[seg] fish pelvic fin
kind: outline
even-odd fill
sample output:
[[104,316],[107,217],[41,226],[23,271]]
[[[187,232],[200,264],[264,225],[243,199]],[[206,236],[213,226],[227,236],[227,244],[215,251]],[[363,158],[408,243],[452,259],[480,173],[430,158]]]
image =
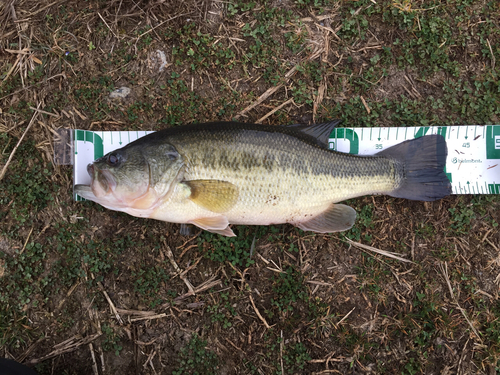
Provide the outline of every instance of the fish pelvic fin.
[[193,224],[207,231],[214,233],[223,235],[229,237],[234,237],[236,236],[229,226],[228,219],[224,216],[213,216],[215,217],[200,218],[195,220],[189,221],[188,225],[189,224]]
[[196,204],[212,212],[219,213],[223,213],[229,211],[236,203],[238,198],[239,192],[238,188],[233,184],[227,181],[211,180],[192,180],[190,181],[184,181],[183,184],[187,185],[190,189],[191,193],[189,197]]
[[190,236],[194,235],[194,225],[192,224],[187,224],[181,223],[179,233],[184,236]]
[[386,194],[395,197],[423,201],[432,201],[440,199],[452,193],[451,184],[444,170],[446,164],[447,152],[447,145],[444,136],[435,134],[437,135],[428,135],[401,143],[378,153],[377,155],[395,159],[402,169],[402,179],[399,184],[398,188]]
[[295,223],[296,226],[305,231],[311,231],[319,233],[327,233],[344,231],[350,229],[354,224],[356,217],[356,213],[354,209],[346,205],[340,204],[332,204],[327,210],[313,218],[305,222]]

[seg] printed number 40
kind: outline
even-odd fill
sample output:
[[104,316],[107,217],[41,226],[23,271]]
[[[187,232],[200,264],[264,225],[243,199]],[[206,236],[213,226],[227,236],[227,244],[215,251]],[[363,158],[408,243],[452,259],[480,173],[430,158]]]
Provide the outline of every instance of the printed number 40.
[[376,144],[376,149],[382,149],[383,147],[383,145],[381,144]]

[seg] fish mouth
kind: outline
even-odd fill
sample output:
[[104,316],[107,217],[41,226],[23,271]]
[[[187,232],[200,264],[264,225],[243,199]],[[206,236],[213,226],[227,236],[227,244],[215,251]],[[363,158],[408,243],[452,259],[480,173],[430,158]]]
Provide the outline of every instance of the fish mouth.
[[95,196],[91,189],[90,185],[86,185],[78,184],[74,186],[74,193],[85,199],[90,200],[95,200]]
[[90,186],[95,197],[100,198],[105,196],[113,192],[117,185],[116,181],[114,177],[108,170],[104,170],[100,169],[93,164],[89,164],[87,167],[87,171],[91,177],[91,181]]

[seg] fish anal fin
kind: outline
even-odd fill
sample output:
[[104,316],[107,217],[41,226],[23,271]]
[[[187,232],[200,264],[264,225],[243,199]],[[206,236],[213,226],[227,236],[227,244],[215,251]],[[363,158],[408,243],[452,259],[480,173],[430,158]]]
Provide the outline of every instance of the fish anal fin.
[[198,205],[210,211],[217,213],[221,213],[226,212],[232,208],[236,203],[238,198],[239,192],[237,187],[230,182],[217,180],[192,180],[182,182],[189,187],[191,192],[189,199]]
[[298,227],[306,231],[311,231],[319,233],[323,233],[338,232],[348,230],[353,226],[356,218],[356,213],[354,209],[348,206],[341,204],[333,204],[326,210],[308,221],[297,223],[293,223]]
[[235,235],[229,226],[229,222],[225,216],[215,216],[213,217],[200,218],[198,219],[192,220],[187,224],[193,224],[205,230],[210,232],[219,234],[230,237],[234,237]]

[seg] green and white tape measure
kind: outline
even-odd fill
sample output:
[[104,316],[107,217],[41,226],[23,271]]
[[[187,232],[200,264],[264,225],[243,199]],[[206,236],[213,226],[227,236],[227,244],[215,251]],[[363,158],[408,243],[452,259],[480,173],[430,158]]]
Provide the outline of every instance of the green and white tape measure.
[[[470,126],[414,127],[354,128],[338,128],[333,130],[329,143],[330,149],[353,154],[366,155],[372,155],[382,150],[409,139],[420,137],[429,134],[440,134],[445,137],[448,148],[448,156],[445,171],[452,184],[453,194],[500,194],[500,125],[489,125],[481,126]],[[62,141],[56,144],[55,160],[59,164],[74,164],[74,184],[90,184],[90,178],[86,169],[87,165],[94,160],[151,132],[145,131],[97,131],[74,130],[61,137]],[[76,195],[75,199],[80,200]]]

